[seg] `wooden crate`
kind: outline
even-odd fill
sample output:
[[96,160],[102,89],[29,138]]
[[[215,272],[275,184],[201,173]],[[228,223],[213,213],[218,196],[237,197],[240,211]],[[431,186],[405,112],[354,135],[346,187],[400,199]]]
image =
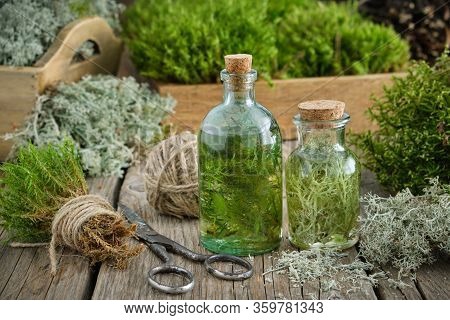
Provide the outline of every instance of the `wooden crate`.
[[[117,38],[106,21],[98,17],[91,17],[74,21],[61,30],[55,41],[49,49],[33,67],[22,67],[0,66],[0,110],[2,114],[0,121],[0,136],[13,131],[23,125],[24,121],[33,109],[37,95],[42,94],[46,88],[56,85],[60,81],[69,82],[76,81],[86,74],[96,74],[101,73],[116,74],[123,46],[121,40]],[[88,40],[94,42],[98,50],[97,54],[81,62],[73,62],[75,50]],[[13,142],[0,139],[0,160],[4,160]]]
[[[392,84],[392,76],[402,77],[405,73],[389,73],[358,76],[324,77],[295,79],[287,80],[274,80],[274,86],[270,87],[264,80],[257,81],[255,89],[256,100],[270,110],[276,118],[281,128],[284,140],[296,139],[296,129],[292,121],[293,116],[297,114],[297,106],[299,102],[317,99],[332,99],[344,101],[346,105],[346,111],[351,115],[351,120],[348,126],[353,132],[360,132],[376,128],[375,124],[371,123],[364,112],[372,105],[371,95],[380,96],[383,91],[383,86]],[[222,101],[223,89],[222,84],[179,85],[175,84],[159,84],[160,94],[170,94],[178,101],[174,114],[170,120],[182,129],[197,130],[201,122],[209,110]]]

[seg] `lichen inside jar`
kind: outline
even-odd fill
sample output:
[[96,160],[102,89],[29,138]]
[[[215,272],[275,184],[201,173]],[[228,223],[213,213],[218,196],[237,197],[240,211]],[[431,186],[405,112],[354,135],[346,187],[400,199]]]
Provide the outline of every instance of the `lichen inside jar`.
[[[292,152],[286,163],[286,184],[289,225],[289,239],[296,246],[302,249],[325,246],[343,249],[353,246],[358,239],[356,230],[360,211],[359,199],[360,177],[360,165],[355,155],[345,146],[344,139],[345,124],[351,119],[347,113],[335,119],[316,120],[308,117],[303,118],[299,115],[293,119],[298,128],[299,138],[299,147]],[[322,110],[316,110],[319,114]]]

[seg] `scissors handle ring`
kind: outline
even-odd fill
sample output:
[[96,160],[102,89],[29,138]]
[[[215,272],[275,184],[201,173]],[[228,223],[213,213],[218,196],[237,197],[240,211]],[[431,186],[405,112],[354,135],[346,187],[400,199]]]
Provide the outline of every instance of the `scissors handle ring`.
[[[154,268],[149,271],[148,276],[148,281],[152,287],[166,293],[171,294],[179,294],[188,292],[192,290],[194,286],[194,275],[189,271],[181,267],[173,265],[163,265]],[[170,286],[162,284],[156,280],[156,274],[176,274],[181,276],[189,281],[186,285],[180,286]]]
[[[207,258],[204,263],[206,268],[208,272],[218,278],[226,280],[243,280],[247,279],[251,277],[253,273],[253,269],[251,263],[244,259],[234,256],[223,254],[215,254],[217,255],[212,255]],[[228,272],[219,270],[214,268],[211,264],[215,262],[229,262],[234,263],[241,266],[245,268],[245,270],[241,272]]]

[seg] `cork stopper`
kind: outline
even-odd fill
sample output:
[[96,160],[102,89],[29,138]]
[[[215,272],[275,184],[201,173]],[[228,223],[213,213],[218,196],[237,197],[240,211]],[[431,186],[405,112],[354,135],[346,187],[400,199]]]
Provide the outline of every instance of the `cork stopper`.
[[342,118],[344,111],[345,107],[345,103],[340,101],[332,100],[316,100],[310,101],[303,102],[298,105],[301,119],[308,121],[324,121],[337,120]]
[[236,73],[241,74],[250,72],[252,67],[252,55],[246,54],[233,54],[231,55],[227,55],[223,58],[225,58],[225,63],[226,69],[228,73]]

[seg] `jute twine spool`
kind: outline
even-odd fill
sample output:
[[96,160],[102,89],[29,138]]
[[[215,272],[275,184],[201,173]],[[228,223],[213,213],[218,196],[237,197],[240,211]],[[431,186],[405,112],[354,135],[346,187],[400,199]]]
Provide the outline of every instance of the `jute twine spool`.
[[142,249],[140,246],[136,247],[131,247],[127,244],[123,242],[123,238],[131,237],[135,230],[135,226],[127,226],[122,216],[103,198],[95,195],[82,195],[70,200],[61,207],[54,217],[51,228],[52,232],[52,238],[50,243],[49,252],[51,263],[51,270],[52,274],[56,274],[57,263],[56,246],[61,245],[73,249],[90,258],[92,262],[111,260],[112,265],[120,269],[125,268],[130,258],[140,253]]
[[173,136],[161,142],[153,148],[146,157],[145,178],[145,186],[149,203],[154,208],[160,213],[173,215],[179,217],[198,217],[198,176],[197,147],[196,136],[189,132],[182,132],[181,134]]

